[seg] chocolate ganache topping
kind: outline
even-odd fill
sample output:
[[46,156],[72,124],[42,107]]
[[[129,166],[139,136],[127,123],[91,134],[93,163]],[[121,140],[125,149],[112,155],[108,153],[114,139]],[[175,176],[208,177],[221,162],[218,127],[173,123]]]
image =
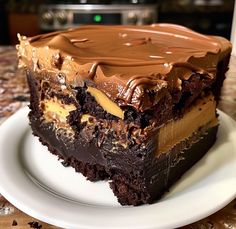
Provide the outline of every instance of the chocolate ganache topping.
[[217,65],[225,56],[229,55],[231,48],[230,42],[221,37],[202,35],[184,27],[172,24],[154,24],[150,26],[84,26],[74,29],[63,31],[44,34],[29,38],[19,36],[20,44],[17,48],[21,66],[30,66],[35,71],[49,71],[57,74],[64,73],[67,83],[73,85],[82,80],[91,80],[95,83],[96,87],[102,91],[111,99],[119,105],[130,105],[143,111],[158,102],[145,102],[145,93],[147,89],[157,95],[156,100],[160,99],[167,89],[173,89],[181,90],[181,84],[182,80],[188,80],[193,73],[198,73],[210,78],[214,78],[216,74],[216,69]]

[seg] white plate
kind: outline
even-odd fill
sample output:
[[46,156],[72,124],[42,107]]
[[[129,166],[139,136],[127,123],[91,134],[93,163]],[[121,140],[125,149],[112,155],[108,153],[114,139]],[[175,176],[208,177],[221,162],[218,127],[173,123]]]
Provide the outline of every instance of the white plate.
[[34,217],[51,224],[66,228],[86,229],[97,228],[103,229],[108,228],[146,229],[171,228],[182,226],[198,220],[207,216],[220,209],[236,197],[236,125],[234,121],[225,114],[219,111],[221,123],[217,142],[203,159],[192,168],[171,190],[168,194],[155,204],[136,207],[123,207],[119,205],[108,185],[108,182],[98,182],[94,183],[87,181],[82,175],[75,173],[73,169],[63,167],[56,157],[47,152],[47,149],[39,143],[37,138],[33,137],[30,130],[27,117],[28,109],[24,108],[8,119],[0,128],[0,192],[14,205],[26,213]]

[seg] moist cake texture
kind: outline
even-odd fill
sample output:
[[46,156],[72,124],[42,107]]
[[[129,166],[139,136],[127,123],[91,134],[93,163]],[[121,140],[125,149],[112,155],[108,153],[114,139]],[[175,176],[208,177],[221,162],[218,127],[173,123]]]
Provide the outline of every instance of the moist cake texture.
[[33,132],[50,151],[92,181],[109,179],[110,186],[122,205],[138,205],[146,203],[151,203],[158,199],[193,165],[203,156],[215,142],[218,125],[216,110],[222,84],[227,70],[232,45],[225,39],[221,37],[203,35],[181,26],[170,24],[155,24],[150,26],[84,26],[76,29],[39,35],[29,38],[19,35],[18,55],[20,68],[25,68],[31,95],[29,119]]

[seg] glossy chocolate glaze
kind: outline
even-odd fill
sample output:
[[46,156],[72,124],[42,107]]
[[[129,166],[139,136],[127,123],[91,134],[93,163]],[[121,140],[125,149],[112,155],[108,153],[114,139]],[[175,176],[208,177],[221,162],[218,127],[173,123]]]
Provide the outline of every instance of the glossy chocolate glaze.
[[[139,109],[141,101],[147,90],[160,94],[159,99],[167,88],[181,90],[181,86],[182,80],[186,80],[194,73],[198,73],[210,78],[215,78],[217,64],[229,54],[231,50],[231,45],[226,39],[219,37],[203,35],[181,26],[170,24],[155,24],[150,26],[84,26],[76,29],[39,35],[31,38],[22,39],[20,46],[22,51],[18,52],[19,56],[25,65],[29,66],[33,59],[37,65],[33,70],[44,70],[44,63],[39,63],[54,59],[54,64],[50,67],[52,71],[65,70],[68,83],[73,83],[76,78],[88,79],[94,81],[97,87],[105,93],[109,97],[120,105],[131,105]],[[42,60],[37,55],[37,50],[46,47],[44,54],[46,57]],[[76,67],[63,66],[71,63],[72,61]],[[51,54],[48,50],[55,50],[57,59],[55,53]],[[147,109],[144,104],[141,110]],[[27,51],[30,47],[32,52]],[[69,58],[71,61],[64,61]]]

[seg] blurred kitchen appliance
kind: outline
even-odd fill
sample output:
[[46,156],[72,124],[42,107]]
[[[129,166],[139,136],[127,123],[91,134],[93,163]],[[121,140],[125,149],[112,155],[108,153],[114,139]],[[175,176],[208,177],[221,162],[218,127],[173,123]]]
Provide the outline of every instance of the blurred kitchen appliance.
[[235,0],[167,0],[160,2],[159,7],[158,22],[166,22],[180,24],[188,27],[205,34],[218,35],[223,36],[229,39],[230,37],[234,4]]
[[78,26],[86,24],[111,24],[113,25],[130,24],[134,25],[149,24],[155,23],[157,20],[157,4],[92,4],[46,4],[40,6],[39,11],[39,23],[41,31],[51,31],[69,28]]

